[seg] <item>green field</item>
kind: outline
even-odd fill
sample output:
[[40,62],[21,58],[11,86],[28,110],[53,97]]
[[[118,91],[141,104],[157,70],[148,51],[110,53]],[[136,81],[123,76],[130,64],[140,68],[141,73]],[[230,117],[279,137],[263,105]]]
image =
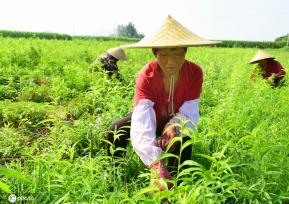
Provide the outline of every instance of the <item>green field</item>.
[[[74,40],[70,41],[29,39],[13,39],[0,37],[0,195],[0,203],[9,203],[8,196],[13,193],[24,202],[39,203],[159,203],[165,198],[172,203],[289,203],[289,78],[287,73],[285,87],[272,89],[263,79],[248,80],[253,67],[247,64],[257,50],[249,48],[223,48],[205,47],[189,48],[186,58],[200,65],[204,72],[204,82],[200,105],[200,122],[195,132],[190,136],[193,147],[193,159],[185,163],[188,168],[179,172],[176,186],[170,191],[158,192],[152,195],[150,185],[150,171],[142,163],[129,145],[125,159],[115,159],[107,155],[103,147],[106,131],[111,122],[126,115],[133,106],[134,84],[136,75],[143,65],[154,58],[149,49],[136,49],[126,50],[129,62],[119,62],[120,72],[126,81],[120,82],[116,79],[108,79],[105,73],[88,67],[106,49],[127,43],[122,41]],[[284,49],[266,50],[278,59],[289,74],[289,52]]]

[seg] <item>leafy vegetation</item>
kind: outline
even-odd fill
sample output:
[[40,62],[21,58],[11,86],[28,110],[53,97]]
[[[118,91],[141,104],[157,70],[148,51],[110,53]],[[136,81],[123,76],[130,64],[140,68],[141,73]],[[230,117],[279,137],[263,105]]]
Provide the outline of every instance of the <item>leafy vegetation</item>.
[[[200,123],[196,131],[189,135],[191,139],[182,145],[193,145],[193,158],[179,166],[174,188],[170,191],[150,193],[154,190],[150,185],[150,170],[143,165],[130,146],[126,150],[126,158],[115,158],[108,156],[103,147],[106,131],[111,122],[126,115],[133,106],[134,83],[137,72],[144,64],[153,59],[150,49],[128,50],[129,62],[119,62],[120,72],[126,81],[120,82],[114,78],[110,79],[101,71],[96,72],[89,69],[90,64],[101,54],[109,48],[126,43],[122,41],[100,41],[76,39],[72,41],[52,40],[0,38],[0,165],[0,202],[7,202],[10,194],[32,198],[31,203],[75,203],[79,202],[98,203],[158,203],[162,202],[181,203],[285,203],[289,201],[289,142],[288,138],[289,126],[289,115],[288,74],[285,87],[271,89],[269,84],[260,79],[253,81],[248,80],[252,67],[248,63],[257,49],[202,47],[189,48],[187,58],[203,67],[205,77],[200,105]],[[289,61],[289,52],[275,49],[268,51],[279,60],[288,73]],[[169,153],[162,156],[169,157]]]
[[[0,37],[23,38],[34,38],[54,40],[86,40],[109,41],[115,41],[132,42],[136,42],[145,36],[141,33],[138,33],[133,23],[130,22],[126,25],[118,25],[116,31],[115,36],[72,36],[65,34],[54,33],[44,32],[26,32],[16,31],[0,30]],[[278,38],[274,41],[245,41],[227,40],[223,40],[222,43],[215,45],[216,47],[237,48],[255,48],[264,49],[269,48],[274,49],[283,48],[287,46],[287,40],[288,36],[286,35]]]
[[276,41],[280,41],[287,42],[288,40],[288,36],[289,34],[276,38],[275,42]]
[[36,32],[18,31],[0,30],[0,36],[4,37],[19,38],[31,38],[48,39],[66,40],[71,40],[72,38],[72,37],[66,34],[53,33],[49,32]]
[[265,41],[235,41],[225,40],[221,43],[216,45],[218,47],[235,48],[255,48],[264,49],[268,48],[275,49],[282,48],[286,46],[287,41],[279,41],[275,42]]
[[89,40],[106,41],[115,41],[132,42],[136,42],[140,40],[139,38],[122,37],[106,36],[73,36],[73,39]]

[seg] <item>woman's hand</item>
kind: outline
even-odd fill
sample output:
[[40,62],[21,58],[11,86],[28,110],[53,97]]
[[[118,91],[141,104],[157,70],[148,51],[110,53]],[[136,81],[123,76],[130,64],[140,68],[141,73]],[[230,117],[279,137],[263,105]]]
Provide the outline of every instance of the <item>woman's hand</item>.
[[151,185],[155,186],[161,191],[170,189],[173,187],[173,183],[167,180],[173,180],[173,178],[170,173],[167,169],[163,163],[163,161],[158,161],[150,166],[151,168],[152,173],[156,175],[156,178],[155,178],[151,180]]
[[269,76],[267,80],[270,82],[273,83],[275,78],[276,78],[276,74],[274,72],[270,77]]
[[[164,128],[160,138],[159,138],[158,142],[158,146],[164,151],[166,150],[168,145],[173,138],[178,134],[178,130],[177,130],[176,126],[169,124],[167,124]],[[173,145],[172,150],[175,148]]]

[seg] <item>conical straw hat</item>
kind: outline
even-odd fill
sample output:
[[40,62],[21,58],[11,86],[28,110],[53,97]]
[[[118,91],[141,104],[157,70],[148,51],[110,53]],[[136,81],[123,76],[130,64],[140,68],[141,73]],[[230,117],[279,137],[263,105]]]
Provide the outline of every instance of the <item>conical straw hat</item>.
[[264,59],[274,59],[274,57],[273,57],[269,54],[261,50],[260,49],[254,57],[253,57],[249,63],[252,64]]
[[220,43],[217,41],[211,41],[198,36],[187,29],[174,19],[170,16],[168,16],[165,22],[162,26],[155,30],[152,35],[144,38],[140,41],[138,43],[121,46],[123,48],[155,48],[176,47],[188,47],[202,45],[206,45]]
[[123,49],[121,48],[111,48],[107,50],[107,53],[111,55],[117,59],[119,60],[123,60],[127,61],[127,57]]

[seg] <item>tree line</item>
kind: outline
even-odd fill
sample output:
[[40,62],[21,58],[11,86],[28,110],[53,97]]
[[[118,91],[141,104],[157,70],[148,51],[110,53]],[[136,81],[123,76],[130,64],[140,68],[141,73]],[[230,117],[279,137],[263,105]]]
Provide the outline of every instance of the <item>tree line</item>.
[[[138,32],[135,26],[132,22],[127,23],[129,24],[123,25],[118,25],[116,29],[115,28],[115,33],[110,36],[71,36],[67,34],[52,33],[46,32],[30,32],[16,31],[0,30],[0,37],[23,38],[34,38],[45,39],[68,40],[78,39],[87,40],[96,40],[103,41],[114,40],[130,42],[136,42],[145,36],[139,32]],[[223,40],[221,44],[214,45],[215,47],[242,48],[258,48],[262,49],[269,48],[282,48],[288,46],[288,34],[283,36],[279,37],[274,41],[245,41],[227,40]]]

